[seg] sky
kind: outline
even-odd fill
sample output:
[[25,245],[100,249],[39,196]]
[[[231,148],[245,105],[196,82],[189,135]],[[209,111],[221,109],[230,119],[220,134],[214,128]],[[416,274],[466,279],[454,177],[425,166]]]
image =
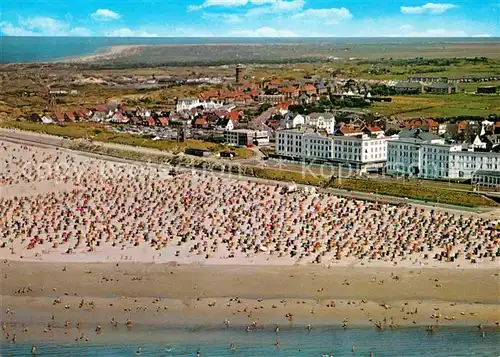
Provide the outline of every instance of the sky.
[[118,0],[0,0],[0,35],[7,36],[98,36],[121,37],[500,37],[500,0],[451,0],[443,2],[430,2],[414,0]]

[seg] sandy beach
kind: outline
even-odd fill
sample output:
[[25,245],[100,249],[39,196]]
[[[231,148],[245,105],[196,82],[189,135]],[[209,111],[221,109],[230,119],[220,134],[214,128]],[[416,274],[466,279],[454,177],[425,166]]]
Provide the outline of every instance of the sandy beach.
[[102,335],[127,331],[126,321],[132,321],[131,334],[142,325],[174,326],[199,326],[224,328],[224,322],[229,321],[229,327],[234,329],[273,327],[277,324],[284,326],[328,325],[341,327],[345,321],[346,327],[379,325],[383,329],[433,325],[446,325],[457,326],[482,324],[486,327],[495,327],[500,318],[498,273],[494,270],[411,269],[393,268],[330,268],[295,266],[281,267],[219,266],[125,263],[115,264],[3,262],[2,267],[2,299],[3,319],[7,324],[6,331],[11,334],[16,333],[18,340],[35,338],[72,340],[83,332],[93,340],[99,339],[94,330],[97,325],[102,326]]
[[382,329],[408,326],[473,325],[496,326],[500,318],[500,289],[498,271],[499,233],[491,219],[477,214],[444,211],[423,207],[383,205],[335,196],[327,193],[284,192],[284,186],[185,170],[172,171],[167,167],[127,164],[88,157],[73,151],[34,147],[0,140],[0,258],[2,262],[2,316],[6,340],[39,337],[43,339],[78,339],[82,332],[93,339],[119,328],[133,331],[133,326],[157,324],[163,326],[189,325],[222,326],[253,329],[267,326],[294,324],[353,326],[359,325]]
[[70,63],[86,63],[99,61],[106,60],[110,60],[123,57],[131,56],[137,54],[145,45],[118,45],[114,46],[107,47],[104,51],[96,53],[73,57],[62,60],[61,62]]

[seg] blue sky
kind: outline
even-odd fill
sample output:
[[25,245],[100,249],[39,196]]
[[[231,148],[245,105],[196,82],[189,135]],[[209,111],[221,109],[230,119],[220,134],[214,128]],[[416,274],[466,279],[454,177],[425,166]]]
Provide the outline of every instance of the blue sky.
[[295,36],[314,37],[379,37],[500,37],[500,2],[496,0],[452,0],[441,2],[432,2],[409,0],[172,0],[0,0],[0,34],[6,36],[91,36],[154,37],[158,36],[217,37],[243,36],[258,37],[291,37]]

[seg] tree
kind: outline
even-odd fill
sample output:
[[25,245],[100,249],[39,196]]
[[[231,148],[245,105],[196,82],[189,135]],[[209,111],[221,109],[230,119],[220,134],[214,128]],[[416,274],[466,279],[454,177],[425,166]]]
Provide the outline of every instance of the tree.
[[329,98],[325,96],[323,96],[318,100],[317,104],[323,106],[327,107],[330,107],[332,104]]
[[257,114],[260,114],[266,111],[270,108],[272,107],[272,105],[268,103],[264,103],[262,104],[261,104],[257,112],[259,113]]

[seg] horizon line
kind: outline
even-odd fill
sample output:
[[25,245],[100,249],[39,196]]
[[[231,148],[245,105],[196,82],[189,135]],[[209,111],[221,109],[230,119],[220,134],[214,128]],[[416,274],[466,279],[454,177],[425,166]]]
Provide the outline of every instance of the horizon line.
[[98,38],[121,39],[150,39],[173,38],[183,38],[190,39],[197,38],[209,39],[213,38],[234,39],[298,39],[309,38],[313,39],[317,38],[322,39],[350,39],[354,38],[363,39],[374,39],[378,38],[391,39],[467,39],[500,39],[500,35],[496,36],[453,36],[449,37],[443,36],[429,36],[425,37],[415,36],[297,36],[277,37],[259,36],[255,37],[247,36],[154,36],[150,37],[140,36],[131,36],[133,37],[125,36],[61,36],[57,35],[49,36],[44,35],[16,36],[0,34],[0,37],[23,38]]

